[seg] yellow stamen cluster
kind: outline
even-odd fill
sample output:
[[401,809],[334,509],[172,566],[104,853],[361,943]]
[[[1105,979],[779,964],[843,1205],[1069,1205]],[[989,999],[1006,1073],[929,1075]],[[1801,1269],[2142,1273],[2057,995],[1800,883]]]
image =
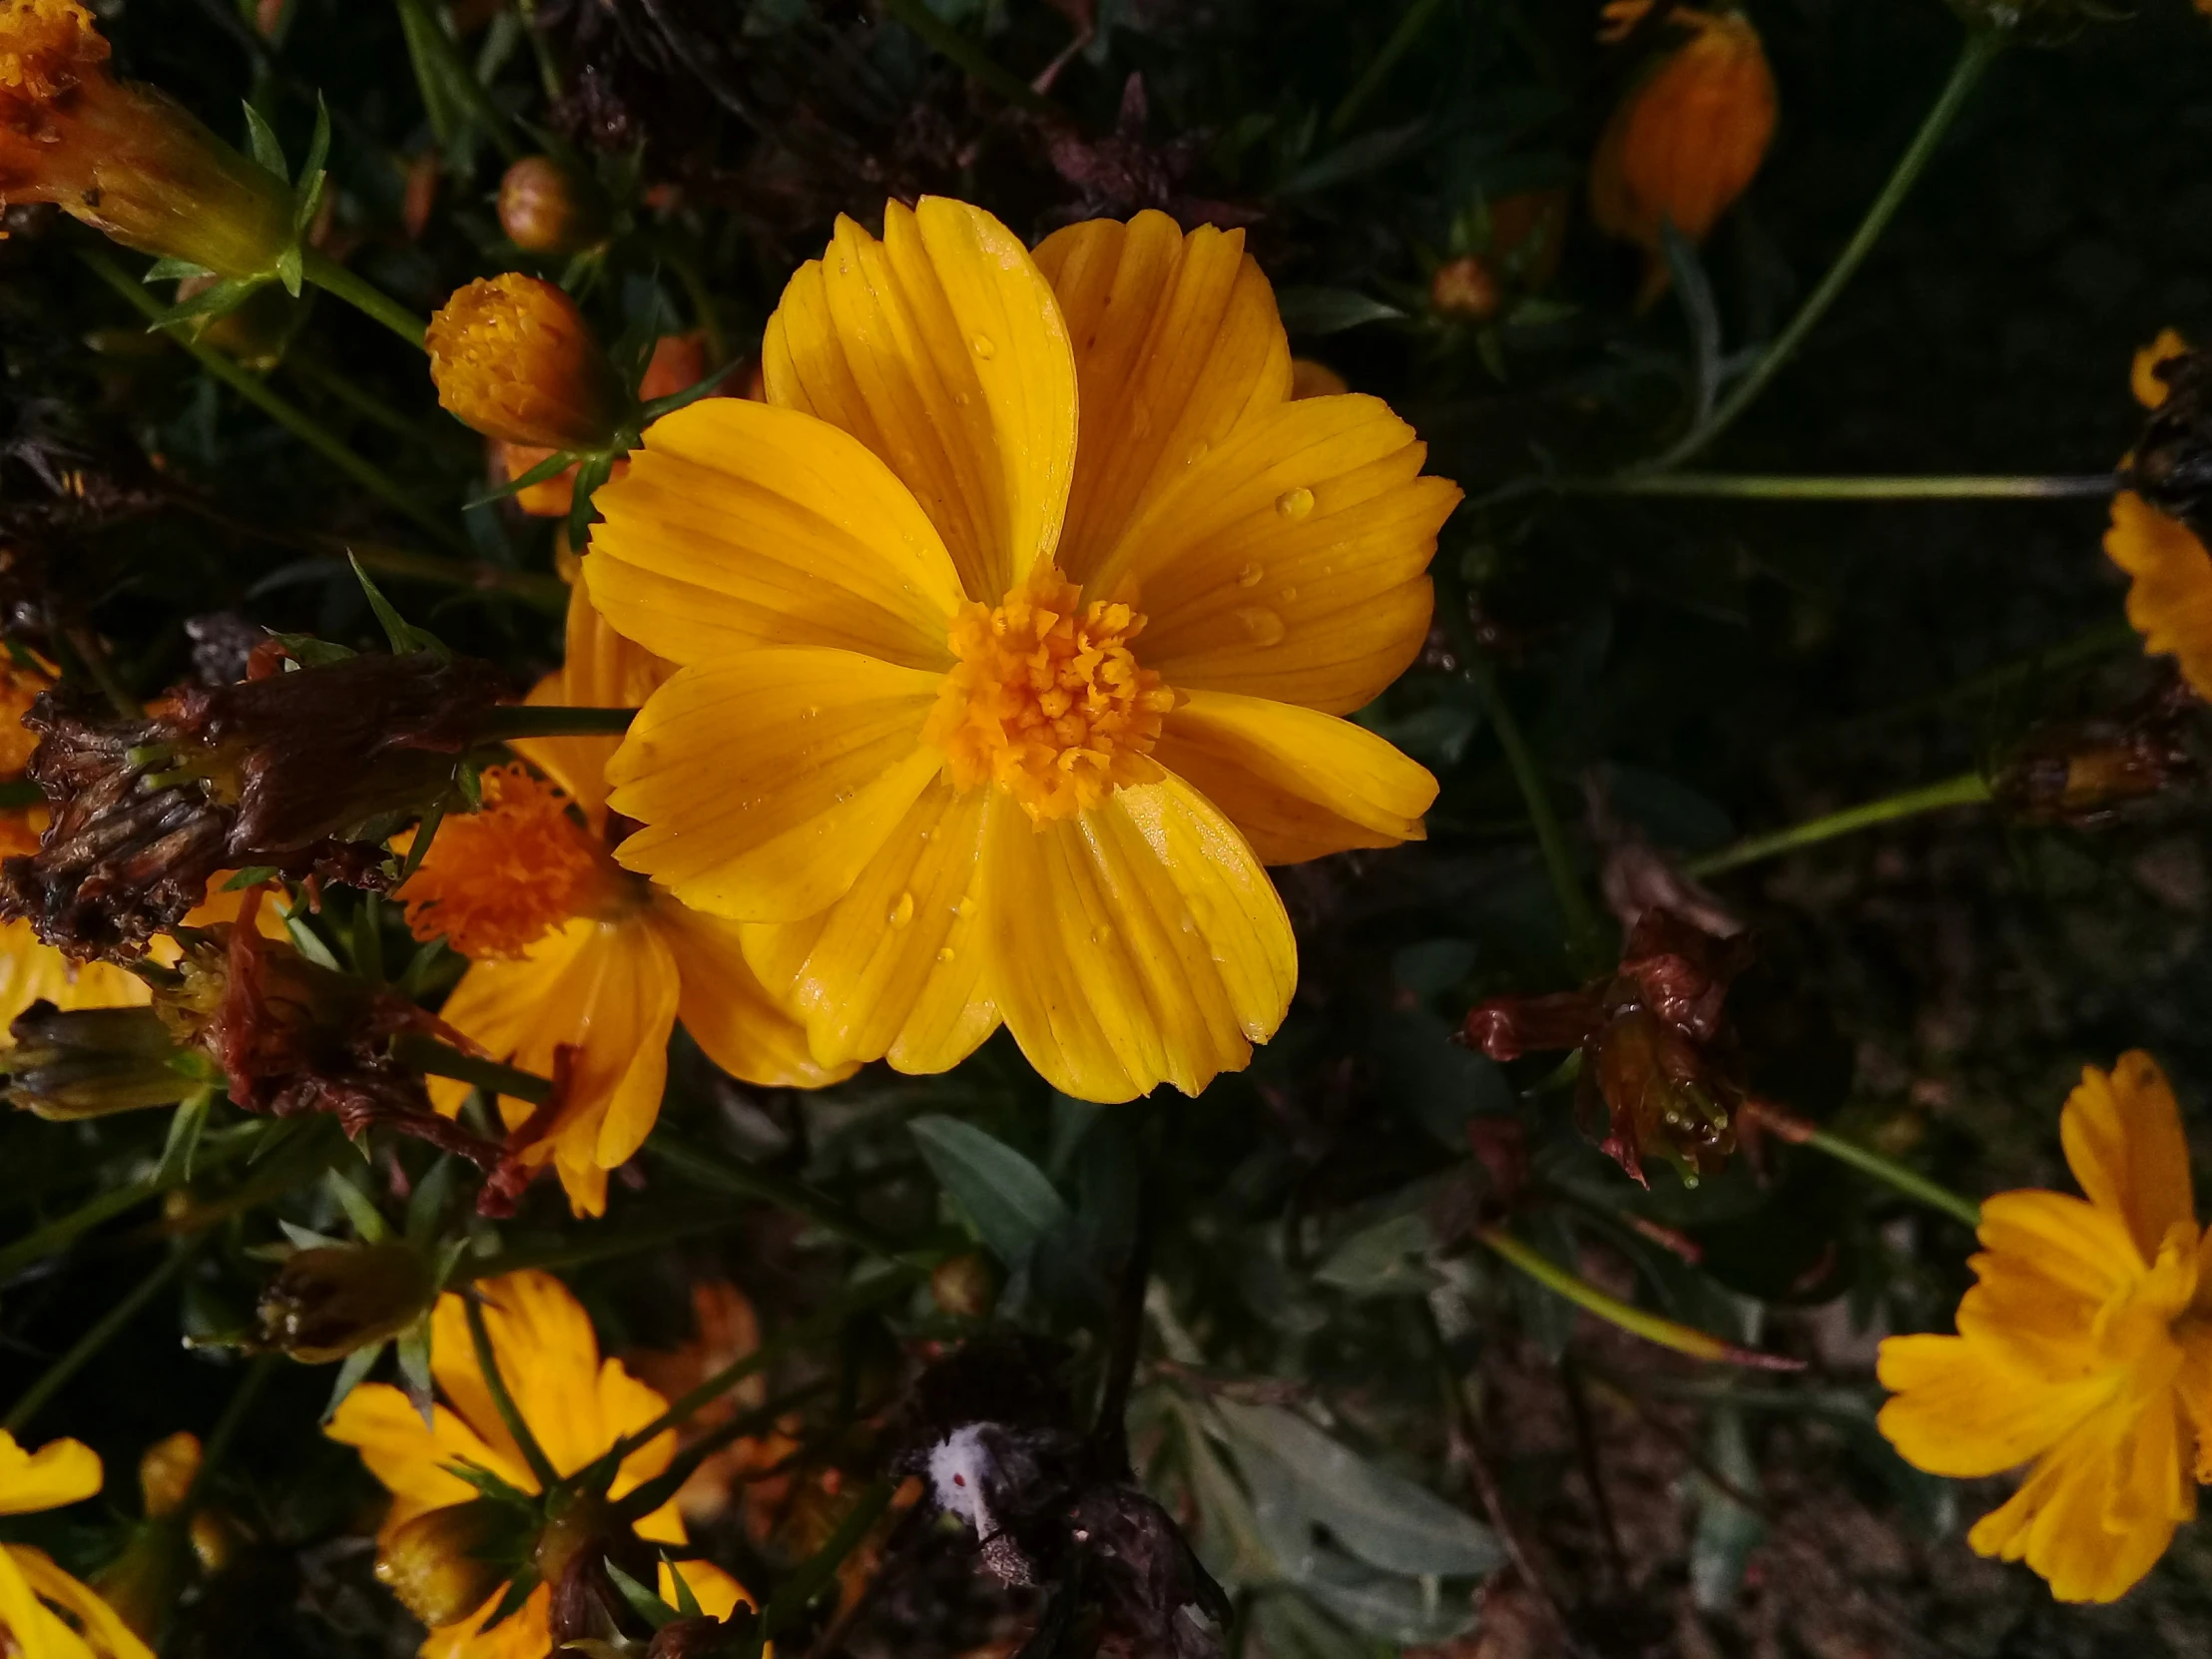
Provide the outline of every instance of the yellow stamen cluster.
[[86,73],[108,60],[111,47],[98,32],[91,14],[76,0],[5,0],[0,5],[0,121],[16,127],[35,111],[75,87]]
[[597,448],[609,443],[624,399],[613,369],[571,296],[551,282],[514,273],[474,281],[456,291],[430,321],[425,340],[441,405],[466,424],[490,437],[552,450]]
[[1153,781],[1161,774],[1147,757],[1176,698],[1157,673],[1140,668],[1130,647],[1145,621],[1127,602],[1094,601],[1084,609],[1078,588],[1046,565],[994,607],[972,602],[955,614],[947,642],[959,662],[947,675],[924,730],[925,739],[946,754],[954,786],[964,790],[988,780],[1009,791],[1035,822],[1063,819],[1098,804],[1116,789]]
[[421,940],[444,935],[454,949],[474,959],[515,958],[573,917],[596,912],[605,904],[618,877],[589,831],[570,814],[568,798],[518,764],[488,769],[482,776],[482,810],[444,821],[421,864],[399,890],[411,931]]

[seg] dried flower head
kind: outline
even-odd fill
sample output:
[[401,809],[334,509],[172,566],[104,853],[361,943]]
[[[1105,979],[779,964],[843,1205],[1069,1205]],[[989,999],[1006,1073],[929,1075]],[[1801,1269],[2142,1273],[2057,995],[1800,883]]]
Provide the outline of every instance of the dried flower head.
[[432,318],[425,339],[440,403],[464,423],[491,437],[552,450],[597,448],[608,444],[628,402],[614,369],[573,300],[553,282],[512,273],[474,281],[455,292]]

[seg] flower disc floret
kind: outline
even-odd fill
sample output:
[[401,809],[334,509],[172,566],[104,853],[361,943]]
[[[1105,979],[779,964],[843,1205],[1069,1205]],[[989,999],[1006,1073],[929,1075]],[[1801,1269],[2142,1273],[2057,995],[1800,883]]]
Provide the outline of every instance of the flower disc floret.
[[947,641],[958,663],[946,676],[923,736],[945,752],[953,785],[963,792],[987,781],[1007,790],[1036,824],[1066,818],[1097,805],[1116,789],[1155,781],[1161,770],[1148,757],[1177,699],[1158,674],[1139,666],[1130,645],[1144,627],[1144,618],[1127,602],[1100,600],[1084,605],[1078,588],[1047,566],[1010,591],[997,607],[972,602],[958,608]]
[[486,770],[480,812],[444,821],[422,862],[400,891],[412,933],[424,941],[443,934],[455,950],[471,958],[514,959],[575,916],[593,913],[607,901],[619,876],[588,830],[571,815],[568,797],[518,763]]
[[18,127],[40,107],[66,93],[111,56],[109,45],[97,30],[90,12],[75,0],[12,0],[0,10],[0,119]]

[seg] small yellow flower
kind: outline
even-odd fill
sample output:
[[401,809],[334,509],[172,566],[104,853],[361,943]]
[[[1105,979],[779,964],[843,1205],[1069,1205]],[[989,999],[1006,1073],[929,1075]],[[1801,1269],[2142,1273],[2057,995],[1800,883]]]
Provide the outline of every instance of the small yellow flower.
[[[613,861],[602,773],[617,739],[535,739],[515,744],[552,782],[514,766],[486,772],[483,812],[445,821],[422,863],[400,891],[414,933],[425,940],[443,934],[471,963],[441,1011],[442,1019],[491,1053],[542,1075],[554,1072],[558,1048],[572,1046],[569,1090],[559,1116],[531,1128],[525,1163],[552,1162],[577,1215],[603,1214],[608,1173],[634,1155],[656,1122],[666,1081],[668,1041],[678,1018],[712,1060],[734,1075],[761,1084],[816,1088],[853,1069],[816,1064],[801,1028],[767,994],[744,955],[737,924],[689,908]],[[572,591],[566,665],[531,693],[533,705],[635,706],[667,676],[667,667],[605,627],[581,583]],[[432,1101],[449,1115],[460,1108],[467,1086],[433,1079]],[[501,1099],[510,1130],[531,1122],[528,1104]]]
[[[2121,490],[2113,497],[2110,527],[2102,543],[2109,558],[2132,578],[2125,606],[2130,624],[2142,635],[2145,654],[2174,656],[2184,679],[2200,697],[2212,699],[2212,554],[2193,530],[2132,490]],[[2168,328],[2134,356],[2130,371],[2131,392],[2144,407],[2156,411],[2166,404],[2170,389],[2158,369],[2188,351],[2188,343],[2175,329]]]
[[[667,1400],[611,1359],[602,1361],[595,1333],[583,1308],[557,1279],[533,1270],[480,1285],[493,1359],[518,1412],[557,1473],[578,1471],[666,1410]],[[485,1469],[525,1492],[539,1489],[518,1447],[500,1419],[476,1358],[461,1297],[447,1294],[432,1315],[432,1370],[440,1397],[428,1426],[401,1389],[365,1383],[348,1394],[325,1432],[358,1450],[369,1470],[393,1494],[381,1538],[434,1510],[465,1503],[477,1494],[449,1468],[459,1461]],[[496,1591],[470,1616],[432,1631],[419,1650],[424,1659],[543,1659],[550,1646],[547,1587],[540,1584],[517,1614],[489,1630],[482,1629],[504,1592]],[[658,1437],[626,1458],[609,1494],[618,1499],[668,1467],[675,1445],[673,1433]],[[635,1532],[648,1541],[681,1545],[687,1537],[673,1502],[638,1520]],[[685,1562],[684,1571],[704,1603],[711,1591],[719,1599],[736,1582],[712,1568]]]
[[50,202],[117,241],[151,254],[183,258],[226,277],[268,275],[292,240],[291,201],[283,183],[219,139],[180,106],[153,88],[116,81],[106,68],[110,50],[86,8],[75,0],[0,0],[0,203]]
[[2163,329],[2151,343],[2136,352],[2131,363],[2130,380],[2131,392],[2145,409],[2157,409],[2166,402],[2170,389],[2158,371],[2162,365],[2185,354],[2189,349],[2186,339],[2171,326]]
[[609,441],[627,400],[616,373],[572,298],[554,283],[514,273],[473,281],[454,292],[431,319],[424,339],[441,405],[470,427],[495,439],[552,450],[598,448]]
[[2032,1462],[2027,1478],[2008,1502],[1976,1523],[1967,1540],[1978,1553],[2027,1562],[2063,1601],[2113,1601],[2144,1576],[2195,1509],[2195,1482],[2212,1474],[2212,1277],[2200,1285],[2201,1251],[2185,1142],[2172,1090],[2149,1055],[2130,1051],[2109,1074],[2087,1067],[2061,1113],[2061,1136],[2067,1160],[2086,1198],[2033,1190],[1999,1194],[1982,1204],[1974,1286],[1957,1309],[1957,1336],[1908,1336],[1883,1342],[1879,1378],[1896,1394],[1879,1413],[1879,1426],[1909,1461],[1935,1474],[1979,1478]]
[[1374,397],[1292,397],[1289,345],[1268,283],[1234,232],[1182,232],[1163,214],[1074,225],[1031,252],[980,209],[935,199],[886,209],[883,242],[842,220],[827,255],[796,273],[763,341],[767,404],[715,399],[657,422],[625,479],[608,487],[584,572],[610,623],[681,670],[649,700],[608,770],[612,809],[643,824],[616,856],[703,911],[746,922],[745,950],[774,996],[796,1010],[824,1067],[885,1057],[901,1070],[932,1073],[957,1063],[1002,1022],[1054,1086],[1093,1100],[1129,1099],[1167,1081],[1192,1094],[1276,1031],[1296,978],[1294,936],[1263,865],[1417,837],[1436,786],[1426,772],[1343,716],[1376,698],[1417,655],[1431,614],[1428,558],[1459,491],[1420,472],[1425,447]]
[[[13,1659],[154,1659],[151,1650],[95,1591],[61,1570],[45,1553],[26,1545],[0,1544],[0,1651]],[[52,1441],[35,1452],[26,1452],[8,1431],[0,1430],[0,1516],[32,1513],[76,1503],[97,1494],[104,1480],[100,1458],[88,1447],[73,1439]]]

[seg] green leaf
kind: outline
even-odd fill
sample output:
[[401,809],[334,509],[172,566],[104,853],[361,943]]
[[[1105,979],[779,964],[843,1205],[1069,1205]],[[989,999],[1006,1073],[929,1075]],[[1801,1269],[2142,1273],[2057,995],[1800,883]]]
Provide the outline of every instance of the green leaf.
[[1401,319],[1407,314],[1402,309],[1352,289],[1307,286],[1282,289],[1278,297],[1284,327],[1292,334],[1319,335],[1330,334],[1375,321]]
[[290,297],[296,298],[300,296],[303,280],[303,257],[299,246],[295,243],[277,255],[274,268],[276,276]]
[[253,103],[246,102],[245,109],[251,152],[256,162],[282,182],[289,183],[289,171],[279,142],[270,125]]
[[246,277],[226,277],[212,284],[195,295],[165,308],[148,323],[148,331],[153,332],[190,322],[201,323],[229,313],[270,280],[269,276]]
[[194,262],[173,256],[164,256],[156,261],[142,276],[142,281],[148,283],[162,280],[214,276],[211,270]]
[[155,1178],[158,1184],[165,1187],[180,1184],[191,1177],[196,1156],[215,1098],[214,1090],[203,1087],[178,1105],[172,1115],[165,1147]]
[[[632,1611],[657,1632],[683,1614],[680,1609],[671,1609],[655,1591],[631,1576],[610,1558],[603,1562],[609,1577]],[[675,1575],[679,1587],[684,1583],[680,1575]]]
[[325,1178],[327,1186],[363,1241],[372,1244],[384,1242],[389,1236],[389,1227],[371,1199],[333,1170]]
[[296,238],[304,237],[318,207],[325,184],[325,166],[330,140],[330,123],[326,105],[318,92],[317,99],[317,117],[307,156],[302,166],[294,195],[293,231]]
[[523,489],[550,480],[577,462],[581,451],[557,450],[542,461],[503,484],[469,500],[462,505],[465,511],[488,505],[511,496]]
[[226,882],[221,890],[228,891],[242,891],[268,881],[277,874],[276,866],[262,864],[243,866]]
[[1436,1273],[1410,1259],[1423,1256],[1434,1246],[1434,1232],[1424,1215],[1417,1211],[1393,1216],[1354,1233],[1338,1245],[1315,1272],[1315,1279],[1357,1298],[1425,1293],[1437,1283]]
[[[1686,1477],[1697,1494],[1698,1516],[1691,1544],[1689,1563],[1692,1598],[1700,1611],[1717,1612],[1733,1604],[1741,1584],[1750,1553],[1765,1533],[1761,1517],[1711,1480],[1695,1471]],[[1715,1408],[1707,1449],[1707,1466],[1739,1491],[1757,1493],[1760,1474],[1751,1453],[1742,1410],[1731,1402]]]
[[748,360],[741,356],[688,387],[671,394],[644,402],[640,408],[641,424],[647,424],[713,393]]
[[972,1125],[943,1115],[931,1114],[915,1118],[908,1127],[933,1174],[967,1216],[984,1243],[1010,1270],[1023,1265],[1043,1235],[1069,1225],[1071,1211],[1047,1178],[1026,1156]]
[[324,667],[353,658],[358,654],[349,648],[305,634],[272,631],[271,635],[304,668]]
[[320,1420],[325,1425],[331,1420],[346,1397],[365,1379],[383,1352],[386,1345],[379,1343],[351,1351],[340,1363],[330,1395]]
[[608,479],[617,456],[608,451],[586,455],[579,461],[573,489],[572,505],[567,522],[571,547],[583,548],[586,544],[592,517],[593,497],[598,487]]
[[354,555],[349,550],[347,557],[359,583],[395,655],[404,655],[419,651],[428,651],[443,660],[450,660],[451,653],[437,637],[408,623],[389,602]]
[[291,942],[303,957],[319,966],[335,971],[342,971],[339,962],[328,946],[309,924],[305,911],[288,905],[278,905],[278,912]]

